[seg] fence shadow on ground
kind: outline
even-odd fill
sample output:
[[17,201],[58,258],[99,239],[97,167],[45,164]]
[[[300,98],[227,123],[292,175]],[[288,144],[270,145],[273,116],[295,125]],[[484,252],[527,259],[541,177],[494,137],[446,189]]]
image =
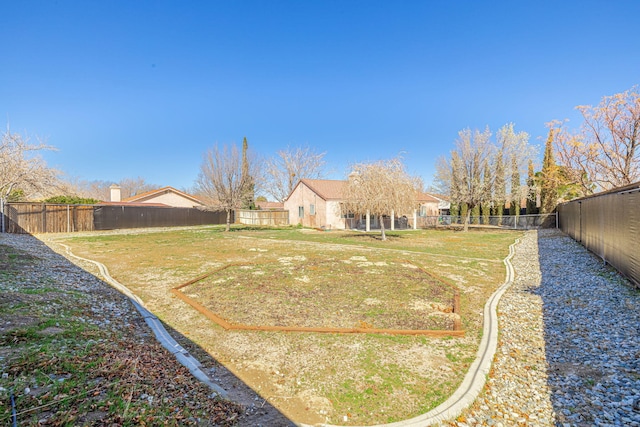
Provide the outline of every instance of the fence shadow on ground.
[[[240,404],[248,415],[246,419],[240,419],[238,425],[242,426],[257,425],[267,425],[277,427],[292,426],[296,425],[272,405],[226,368],[196,343],[168,325],[163,323],[166,330],[174,339],[202,364],[204,371],[212,372],[213,382],[219,382],[220,386],[226,389],[230,401]],[[82,272],[90,274],[98,279],[99,283],[111,292],[117,292],[114,288],[95,274],[83,269],[66,258],[45,246],[45,250],[50,252],[45,255],[54,268],[66,272]],[[138,336],[154,335],[143,319],[135,309],[133,304],[122,303],[135,312],[136,321],[131,327],[131,334]],[[19,235],[20,239],[37,239],[30,235]],[[168,360],[173,357],[165,348],[159,348],[170,356]],[[34,293],[43,293],[38,291],[30,291]],[[47,321],[55,322],[55,318]],[[5,244],[0,238],[0,244]],[[194,377],[193,382],[199,381]],[[57,292],[54,288],[53,292]],[[56,360],[55,356],[52,360]]]
[[560,231],[538,231],[538,254],[541,277],[539,286],[532,285],[530,292],[541,298],[544,335],[544,353],[547,365],[547,384],[551,394],[551,401],[558,425],[626,425],[635,412],[632,408],[633,388],[637,388],[640,350],[637,337],[638,319],[637,309],[640,299],[638,292],[612,268],[582,246]]

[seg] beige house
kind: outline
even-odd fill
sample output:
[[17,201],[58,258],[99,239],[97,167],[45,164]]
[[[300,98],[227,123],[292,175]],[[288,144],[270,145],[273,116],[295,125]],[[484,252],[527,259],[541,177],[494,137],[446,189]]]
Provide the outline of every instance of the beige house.
[[136,195],[125,199],[121,199],[120,194],[120,187],[113,184],[110,188],[111,194],[111,203],[152,205],[159,206],[192,208],[197,207],[203,207],[206,205],[196,197],[180,191],[172,187],[165,187]]
[[416,228],[424,223],[420,218],[427,217],[437,217],[439,213],[439,200],[424,192],[418,199],[419,204],[413,212],[398,215],[392,212],[390,217],[379,218],[374,215],[349,213],[341,211],[343,189],[347,186],[347,181],[335,180],[301,179],[296,185],[287,199],[284,203],[284,209],[289,211],[289,220],[292,225],[299,224],[306,227],[329,229],[364,229],[379,228],[381,218],[385,223],[385,228],[393,230],[398,225],[403,228]]
[[308,227],[330,229],[342,229],[346,228],[345,221],[340,212],[340,203],[342,200],[342,190],[346,185],[346,181],[336,180],[302,179],[296,185],[287,199],[284,203],[284,209],[289,211],[289,221],[291,225],[301,224],[303,226]]

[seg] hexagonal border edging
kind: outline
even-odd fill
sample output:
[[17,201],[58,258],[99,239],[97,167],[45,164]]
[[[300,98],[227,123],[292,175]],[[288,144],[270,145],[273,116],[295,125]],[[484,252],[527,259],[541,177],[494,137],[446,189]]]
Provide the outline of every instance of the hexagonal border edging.
[[[506,276],[505,281],[491,296],[485,305],[483,313],[484,317],[482,337],[475,360],[470,367],[461,384],[451,397],[437,407],[426,413],[407,420],[392,423],[366,426],[367,427],[424,427],[447,421],[456,417],[465,409],[473,403],[483,389],[493,361],[498,342],[498,323],[497,306],[502,296],[512,284],[515,277],[515,270],[510,261],[515,254],[515,246],[521,241],[517,238],[514,243],[510,245],[508,256],[502,261],[506,268]],[[313,426],[303,423],[294,422],[299,427],[344,427],[339,425],[323,424],[317,424]],[[365,427],[363,426],[348,426],[352,427]]]
[[[435,337],[463,337],[466,331],[458,329],[460,322],[454,322],[454,330],[423,330],[368,328],[307,327],[285,326],[251,325],[232,323],[213,312],[203,305],[183,293],[181,289],[196,283],[230,267],[239,266],[254,265],[249,263],[230,263],[190,280],[171,289],[171,293],[181,300],[195,309],[207,318],[226,330],[262,331],[275,332],[333,333],[342,334],[352,334],[356,333],[369,334],[412,335],[417,335]],[[453,305],[454,313],[459,313],[460,309],[459,304],[459,289],[448,281],[441,278],[408,261],[401,261],[415,267],[428,276],[437,280],[454,290],[454,298]]]

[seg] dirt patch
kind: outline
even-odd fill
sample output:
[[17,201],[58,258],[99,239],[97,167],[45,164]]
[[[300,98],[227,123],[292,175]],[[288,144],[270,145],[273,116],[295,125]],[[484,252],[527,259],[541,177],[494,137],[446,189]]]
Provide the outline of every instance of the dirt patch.
[[[343,328],[406,330],[453,330],[456,315],[452,314],[455,289],[426,274],[416,266],[403,262],[372,262],[361,256],[354,265],[353,258],[345,260],[321,261],[302,257],[298,259],[280,259],[278,263],[226,266],[197,281],[178,287],[184,294],[220,317],[236,325],[275,327],[326,328],[330,329]],[[377,298],[369,298],[373,291]]]
[[[14,396],[18,426],[47,425],[151,425],[290,426],[290,422],[268,403],[260,400],[254,392],[213,360],[201,359],[213,377],[231,389],[232,402],[217,398],[208,387],[196,380],[184,366],[180,365],[174,356],[159,344],[141,317],[127,299],[106,284],[52,252],[32,237],[26,236],[0,236],[23,249],[10,248],[10,253],[18,253],[25,262],[18,268],[0,273],[0,421],[9,423],[11,418],[10,394]],[[190,350],[201,355],[207,354],[192,344]],[[0,255],[7,250],[8,245],[0,245]],[[28,256],[31,251],[42,256]]]
[[[201,231],[147,233],[120,239],[113,235],[73,239],[67,242],[77,254],[105,263],[113,276],[141,297],[149,308],[187,340],[195,343],[226,370],[258,393],[258,405],[272,403],[291,419],[304,423],[369,424],[397,421],[422,414],[443,401],[455,390],[474,357],[480,335],[482,305],[504,276],[502,264],[485,259],[459,263],[454,255],[420,253],[403,249],[366,247],[338,244],[334,239],[326,242],[281,240],[267,233],[263,239],[252,233],[216,233]],[[452,275],[473,284],[474,291],[462,295],[462,316],[467,335],[463,338],[441,339],[373,334],[359,335],[319,335],[303,333],[241,332],[225,331],[171,294],[171,289],[188,280],[206,273],[214,266],[235,265],[235,270],[224,272],[201,288],[190,287],[187,291],[213,307],[217,303],[227,316],[249,322],[263,321],[276,322],[347,321],[349,325],[361,321],[381,322],[383,317],[373,317],[376,310],[398,309],[394,321],[404,325],[425,321],[422,317],[434,317],[445,323],[450,317],[446,302],[429,295],[411,294],[406,288],[398,289],[396,279],[400,275],[409,275],[409,283],[419,281],[409,264],[427,269],[440,276]],[[358,289],[348,298],[335,297],[317,281],[332,275],[332,268],[322,269],[325,262],[351,273],[342,277],[334,275],[331,281]],[[427,243],[402,236],[390,244],[407,243],[403,248],[422,247]],[[337,233],[301,233],[302,237],[336,239]],[[464,245],[464,236],[456,237],[456,243]],[[483,253],[489,253],[491,248],[483,247]],[[278,266],[270,272],[265,266]],[[399,256],[406,260],[405,264],[398,261]],[[283,293],[272,299],[276,291]]]

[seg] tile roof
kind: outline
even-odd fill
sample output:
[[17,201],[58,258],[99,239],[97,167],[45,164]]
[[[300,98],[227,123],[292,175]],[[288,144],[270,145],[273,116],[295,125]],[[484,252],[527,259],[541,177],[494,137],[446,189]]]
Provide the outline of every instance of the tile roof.
[[440,202],[440,200],[427,193],[420,193],[420,194],[417,199],[418,202],[425,203],[431,202],[436,203]]
[[[312,179],[301,179],[298,184],[303,183],[318,195],[325,200],[341,200],[343,197],[343,191],[347,184],[347,180],[334,180]],[[421,193],[418,197],[418,202],[426,203],[430,202],[437,203],[441,201],[427,193]]]
[[284,209],[284,203],[280,202],[266,201],[261,201],[259,202],[255,202],[256,206],[263,210],[276,209]]
[[123,199],[122,202],[133,202],[146,200],[162,194],[173,192],[174,193],[200,204],[205,204],[196,197],[180,191],[170,186],[167,186],[162,188],[135,195],[131,197]]
[[301,179],[298,184],[303,183],[323,199],[327,200],[331,199],[338,200],[342,199],[343,189],[346,187],[347,181],[343,180],[334,180],[312,179]]

